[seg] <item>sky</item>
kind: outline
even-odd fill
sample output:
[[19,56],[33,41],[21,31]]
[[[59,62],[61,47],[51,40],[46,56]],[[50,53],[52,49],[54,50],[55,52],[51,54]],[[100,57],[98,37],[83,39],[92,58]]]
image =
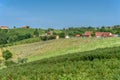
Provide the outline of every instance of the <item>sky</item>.
[[90,26],[98,27],[103,26],[107,26],[120,25],[120,0],[0,0],[0,26],[8,26],[12,28],[13,26],[20,27],[27,25],[32,27],[35,28],[62,28],[71,27]]

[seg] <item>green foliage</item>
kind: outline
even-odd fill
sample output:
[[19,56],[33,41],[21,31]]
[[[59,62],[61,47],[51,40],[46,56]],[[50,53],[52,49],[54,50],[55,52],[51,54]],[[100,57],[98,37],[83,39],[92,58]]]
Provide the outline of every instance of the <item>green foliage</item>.
[[0,65],[3,61],[0,57]]
[[39,37],[39,34],[38,29],[35,29],[34,33],[33,34],[35,37]]
[[[36,29],[38,30],[30,28],[25,29],[19,28],[16,28],[12,29],[0,30],[0,44],[7,44],[19,41],[26,39],[32,38],[35,33],[35,36],[39,36],[39,34],[43,34],[44,32],[44,30],[42,29]],[[33,33],[34,33],[34,34],[33,35]]]
[[[82,34],[80,35],[84,34],[85,31],[91,31],[95,33],[96,32],[110,32],[114,34],[120,34],[120,25],[116,25],[112,26],[108,26],[96,27],[90,27],[92,26],[84,27],[86,26],[80,27],[70,27],[67,29],[64,28],[62,31],[66,34],[68,34],[70,36],[75,36],[77,34]],[[95,34],[92,34],[92,36],[95,36]]]
[[[6,29],[4,30],[0,29],[0,44],[7,44],[19,41],[26,39],[27,39],[34,37],[32,36],[37,37],[45,33],[45,32],[52,31],[53,31],[54,36],[55,35],[59,35],[61,37],[59,38],[64,38],[65,35],[68,35],[72,37],[76,35],[76,34],[80,34],[80,35],[84,34],[85,31],[91,31],[95,33],[96,32],[101,32],[99,31],[104,32],[110,32],[114,34],[120,34],[120,25],[116,25],[112,26],[108,26],[96,27],[98,28],[89,26],[87,27],[82,26],[84,27],[70,27],[66,29],[65,28],[61,30],[60,29],[56,30],[51,28],[46,29],[48,30],[40,29],[26,28],[28,29],[22,28]],[[51,40],[52,37],[48,38],[49,37],[43,37],[43,40]],[[92,36],[95,36],[95,34],[92,34]]]
[[45,41],[49,39],[48,38],[47,36],[41,36],[41,40]]
[[41,40],[43,40],[43,41],[55,39],[55,35],[50,35],[48,36],[41,36]]
[[4,62],[7,67],[10,66],[12,66],[16,64],[16,63],[11,60],[7,60]]
[[13,42],[5,45],[1,45],[0,47],[4,47],[9,46],[18,45],[25,44],[37,42],[41,41],[41,38],[40,37],[36,37],[34,38],[30,38],[18,41],[13,43]]
[[18,58],[18,64],[28,63],[27,62],[27,58]]
[[36,61],[21,65],[12,66],[7,68],[0,71],[0,79],[3,80],[10,80],[8,79],[15,80],[13,79],[18,80],[54,80],[119,80],[120,78],[120,58],[120,47],[113,47],[111,48],[102,48],[90,51],[80,52],[75,53],[73,54],[69,54],[61,56],[55,57],[50,58]]
[[6,61],[7,60],[11,58],[12,58],[12,53],[8,50],[4,51],[2,53],[3,59],[4,57]]
[[63,32],[58,34],[60,38],[65,38],[65,33]]

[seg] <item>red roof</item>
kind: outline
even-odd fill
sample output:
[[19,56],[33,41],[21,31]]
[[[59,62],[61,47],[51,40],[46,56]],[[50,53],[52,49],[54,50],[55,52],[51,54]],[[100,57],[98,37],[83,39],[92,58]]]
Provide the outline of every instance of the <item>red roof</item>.
[[87,36],[91,36],[92,32],[90,31],[86,31],[83,35]]
[[109,37],[113,35],[112,33],[108,32],[96,32],[95,35],[98,36],[102,36],[107,37],[108,36]]
[[95,35],[98,36],[102,36],[104,32],[96,32]]

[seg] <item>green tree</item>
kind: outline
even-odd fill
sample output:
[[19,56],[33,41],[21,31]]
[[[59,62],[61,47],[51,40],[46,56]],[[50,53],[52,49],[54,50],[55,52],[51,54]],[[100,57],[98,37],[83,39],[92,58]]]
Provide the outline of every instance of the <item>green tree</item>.
[[5,57],[5,60],[7,60],[11,58],[12,58],[12,53],[8,50],[4,51],[3,51],[2,55],[4,59]]
[[39,34],[38,29],[35,29],[34,33],[33,33],[35,37],[39,37]]

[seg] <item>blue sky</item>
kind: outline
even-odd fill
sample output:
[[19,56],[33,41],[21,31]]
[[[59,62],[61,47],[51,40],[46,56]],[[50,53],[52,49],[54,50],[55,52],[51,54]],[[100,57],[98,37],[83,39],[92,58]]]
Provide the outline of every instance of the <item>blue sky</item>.
[[97,26],[95,27],[104,26],[108,26],[120,24],[120,0],[0,0],[0,25],[5,25],[10,27],[17,26],[15,27],[20,27],[26,25],[28,25],[37,28],[49,28],[47,27],[56,28],[70,27],[89,26]]

